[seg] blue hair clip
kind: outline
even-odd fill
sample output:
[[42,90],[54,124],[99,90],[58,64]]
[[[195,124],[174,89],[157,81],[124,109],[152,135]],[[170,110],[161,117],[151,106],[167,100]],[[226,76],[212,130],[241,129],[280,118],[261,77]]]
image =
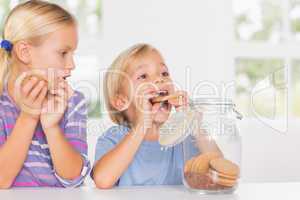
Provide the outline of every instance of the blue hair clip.
[[12,43],[10,41],[6,40],[2,40],[0,46],[1,44],[1,48],[5,49],[7,52],[11,52],[13,47]]

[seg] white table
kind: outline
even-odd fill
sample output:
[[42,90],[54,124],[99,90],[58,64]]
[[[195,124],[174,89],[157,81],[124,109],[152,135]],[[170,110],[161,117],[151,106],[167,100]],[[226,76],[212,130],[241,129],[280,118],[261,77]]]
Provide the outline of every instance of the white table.
[[85,187],[74,189],[16,189],[0,191],[0,199],[3,200],[43,200],[114,200],[118,199],[127,200],[144,200],[142,199],[151,200],[155,199],[170,200],[243,200],[254,200],[258,199],[265,200],[293,200],[300,200],[300,183],[253,183],[251,184],[241,184],[238,189],[234,194],[226,195],[201,195],[189,192],[182,186],[145,187],[125,188],[121,188],[109,190],[99,190],[93,187]]

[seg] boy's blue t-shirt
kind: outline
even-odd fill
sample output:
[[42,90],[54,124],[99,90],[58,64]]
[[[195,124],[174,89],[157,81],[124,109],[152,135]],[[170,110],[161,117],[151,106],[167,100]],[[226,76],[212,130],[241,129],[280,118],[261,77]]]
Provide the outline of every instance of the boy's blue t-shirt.
[[[165,149],[158,143],[158,141],[153,142],[148,141],[144,141],[137,152],[134,159],[127,169],[120,178],[116,185],[121,186],[146,185],[182,185],[183,167],[184,163],[183,152],[183,145],[179,144],[171,148]],[[113,126],[104,133],[97,141],[95,157],[95,161],[99,160],[100,158],[116,146],[130,130],[127,126]]]

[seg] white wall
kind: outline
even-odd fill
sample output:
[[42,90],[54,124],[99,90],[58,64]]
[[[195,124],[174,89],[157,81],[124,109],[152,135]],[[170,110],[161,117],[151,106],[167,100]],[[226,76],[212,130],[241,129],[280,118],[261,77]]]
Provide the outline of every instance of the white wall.
[[[103,0],[103,39],[96,42],[85,39],[83,46],[89,47],[83,54],[93,54],[98,56],[97,70],[109,65],[120,51],[138,42],[145,42],[150,43],[159,48],[165,57],[174,78],[184,88],[191,92],[199,81],[208,80],[217,84],[234,80],[233,30],[232,14],[230,1],[210,0],[191,0],[187,1],[179,0],[129,0],[125,1],[117,0]],[[297,154],[300,149],[299,123],[291,125],[289,131],[286,135],[281,135],[256,120],[245,119],[241,124],[241,131],[243,138],[243,160],[243,181],[291,181],[300,180],[300,160]],[[89,133],[90,151],[90,156],[93,157],[95,140],[102,131],[93,121],[91,126],[96,127]],[[186,77],[186,67],[190,68],[190,76]],[[90,75],[95,77],[95,73],[85,72]]]

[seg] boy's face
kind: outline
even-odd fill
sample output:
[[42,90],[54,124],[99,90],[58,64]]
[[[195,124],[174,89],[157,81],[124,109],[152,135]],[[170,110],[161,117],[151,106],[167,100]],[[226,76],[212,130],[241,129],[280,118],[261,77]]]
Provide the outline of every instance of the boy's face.
[[[130,64],[128,71],[129,79],[130,82],[129,84],[124,85],[124,93],[128,100],[132,99],[127,110],[126,109],[126,114],[131,123],[136,117],[137,109],[142,109],[144,108],[139,108],[133,103],[133,99],[138,95],[142,93],[147,95],[148,94],[157,94],[161,93],[168,94],[172,94],[174,91],[174,87],[171,79],[169,73],[168,69],[162,57],[159,53],[154,50],[147,52],[143,55],[138,58],[133,60]],[[172,107],[169,103],[163,104],[159,103],[151,104],[151,111],[154,115],[154,123],[161,124],[167,120],[169,116]],[[132,91],[130,91],[130,84],[132,87]]]

